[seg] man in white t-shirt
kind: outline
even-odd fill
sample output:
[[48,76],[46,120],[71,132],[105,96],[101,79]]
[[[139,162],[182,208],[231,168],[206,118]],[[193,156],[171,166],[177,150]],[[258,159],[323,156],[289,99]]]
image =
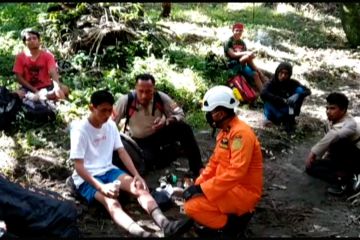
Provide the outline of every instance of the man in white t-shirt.
[[[120,191],[126,191],[135,196],[143,209],[152,217],[155,222],[164,232],[165,236],[173,236],[181,233],[187,230],[191,225],[191,221],[187,219],[175,221],[169,221],[163,214],[155,201],[149,192],[146,184],[144,180],[139,174],[132,161],[122,144],[115,122],[109,119],[113,109],[114,99],[111,93],[103,89],[92,94],[89,108],[91,112],[88,117],[72,124],[71,129],[71,144],[70,157],[74,162],[75,169],[72,175],[78,194],[84,198],[89,204],[95,199],[103,205],[107,210],[116,224],[122,227],[135,236],[144,237],[156,237],[156,234],[145,230],[134,221],[122,208],[117,199]],[[112,164],[112,158],[113,150],[117,152],[124,165],[132,176],[129,175],[122,170]],[[117,179],[121,184],[114,184]]]

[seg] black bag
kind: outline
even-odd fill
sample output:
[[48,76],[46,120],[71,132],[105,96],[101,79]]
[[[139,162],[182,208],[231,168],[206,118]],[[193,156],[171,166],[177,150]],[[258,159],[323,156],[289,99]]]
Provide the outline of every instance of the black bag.
[[[143,155],[142,150],[132,138],[127,135],[123,133],[120,133],[121,140],[123,144],[125,149],[130,156],[136,168],[140,175],[144,175],[146,172],[146,168]],[[116,150],[115,152],[114,150],[113,155],[112,163],[116,166],[125,171],[128,171],[119,157]]]
[[77,210],[75,206],[72,202],[65,200],[57,193],[45,190],[37,189],[33,189],[36,191],[31,191],[20,186],[20,185],[10,182],[0,175],[0,219],[6,222],[8,232],[12,235],[23,237],[45,237],[68,238],[79,238],[79,231],[76,225],[77,214]]
[[37,124],[43,124],[48,122],[52,122],[56,120],[56,110],[55,108],[48,100],[40,101],[23,100],[23,110],[26,121],[27,120]]
[[0,87],[0,130],[6,130],[10,127],[12,122],[16,121],[16,116],[21,106],[21,101],[17,94],[12,93],[5,87]]

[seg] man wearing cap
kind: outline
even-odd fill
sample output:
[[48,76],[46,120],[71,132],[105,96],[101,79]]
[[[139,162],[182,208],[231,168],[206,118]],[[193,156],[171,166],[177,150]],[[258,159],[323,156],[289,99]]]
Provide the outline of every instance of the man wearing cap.
[[259,93],[262,91],[263,85],[267,80],[263,73],[258,69],[253,60],[255,57],[255,53],[252,51],[248,51],[245,42],[241,39],[244,28],[244,25],[241,23],[235,23],[232,28],[233,35],[224,43],[224,51],[227,58],[229,59],[228,66],[233,72],[234,76],[239,73],[243,75],[247,80],[252,79],[254,82]]
[[184,208],[186,215],[215,233],[221,232],[226,235],[225,237],[235,238],[250,219],[252,215],[256,205],[260,200],[262,192],[263,182],[263,167],[261,147],[259,142],[254,132],[251,127],[237,117],[233,109],[239,104],[229,87],[223,86],[216,86],[207,91],[204,97],[202,110],[206,112],[206,118],[211,127],[220,129],[216,139],[216,145],[214,151],[207,164],[204,170],[196,180],[195,184],[185,189],[183,196],[185,200]]
[[23,42],[27,48],[25,51],[17,55],[13,69],[16,76],[17,80],[22,87],[22,92],[21,97],[25,96],[25,93],[30,92],[34,94],[34,99],[38,99],[42,97],[51,100],[65,99],[69,92],[68,87],[59,82],[59,75],[57,71],[57,65],[54,57],[52,53],[45,49],[41,48],[40,33],[32,29],[28,28],[21,31],[21,37]]

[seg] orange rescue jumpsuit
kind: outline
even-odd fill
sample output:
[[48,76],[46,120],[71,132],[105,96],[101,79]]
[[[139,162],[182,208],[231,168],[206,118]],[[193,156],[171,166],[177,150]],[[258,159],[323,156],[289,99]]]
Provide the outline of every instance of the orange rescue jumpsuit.
[[215,149],[206,167],[199,177],[196,179],[195,184],[200,184],[204,195],[192,198],[185,202],[184,209],[186,214],[197,222],[207,227],[215,229],[219,229],[225,226],[228,214],[235,214],[239,216],[248,212],[252,212],[259,201],[261,197],[263,184],[263,166],[261,148],[260,144],[253,130],[245,123],[236,116],[230,122],[227,130],[221,130],[217,136]]

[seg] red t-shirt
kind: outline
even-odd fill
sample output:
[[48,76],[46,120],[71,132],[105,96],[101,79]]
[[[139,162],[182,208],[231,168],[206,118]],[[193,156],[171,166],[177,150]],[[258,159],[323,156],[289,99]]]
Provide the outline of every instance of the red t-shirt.
[[57,66],[55,59],[52,53],[46,50],[42,50],[40,54],[36,60],[32,60],[30,56],[23,52],[17,55],[13,69],[13,72],[22,75],[26,81],[28,81],[31,85],[39,90],[39,89],[51,86],[52,82],[49,72],[50,69]]

